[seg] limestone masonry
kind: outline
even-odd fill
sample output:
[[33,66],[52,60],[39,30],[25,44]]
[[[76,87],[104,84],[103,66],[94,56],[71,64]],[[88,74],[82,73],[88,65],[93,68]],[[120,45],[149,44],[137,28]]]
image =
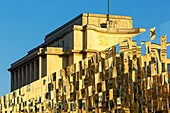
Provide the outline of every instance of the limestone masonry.
[[170,112],[170,94],[169,90],[170,76],[170,59],[167,58],[167,54],[166,47],[170,45],[170,44],[166,42],[166,35],[160,37],[160,41],[153,41],[157,40],[155,27],[150,30],[150,40],[147,42],[142,42],[141,45],[137,45],[137,42],[132,38],[146,31],[142,28],[133,28],[133,21],[131,17],[127,16],[119,16],[109,15],[109,21],[108,19],[108,15],[96,14],[89,14],[83,13],[57,29],[46,35],[43,43],[35,48],[29,51],[26,56],[13,63],[8,70],[11,72],[11,93],[5,95],[0,98],[0,113],[58,113],[62,112],[79,113],[117,113],[121,112],[130,113],[137,113],[160,112],[164,113]]

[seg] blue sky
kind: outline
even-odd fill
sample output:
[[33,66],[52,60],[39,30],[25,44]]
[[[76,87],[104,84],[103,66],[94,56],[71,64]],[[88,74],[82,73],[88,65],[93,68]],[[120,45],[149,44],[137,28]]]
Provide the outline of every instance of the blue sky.
[[[45,35],[49,33],[66,22],[70,20],[76,16],[84,12],[87,13],[98,13],[107,14],[107,0],[0,0],[0,40],[1,38],[0,49],[1,53],[0,56],[0,96],[4,95],[10,92],[10,74],[7,70],[10,66],[10,64],[22,57],[30,50],[38,45],[43,42]],[[134,21],[134,27],[139,27],[148,28],[159,25],[169,20],[170,20],[170,0],[110,0],[111,4],[110,13],[116,15],[125,15],[132,16]]]

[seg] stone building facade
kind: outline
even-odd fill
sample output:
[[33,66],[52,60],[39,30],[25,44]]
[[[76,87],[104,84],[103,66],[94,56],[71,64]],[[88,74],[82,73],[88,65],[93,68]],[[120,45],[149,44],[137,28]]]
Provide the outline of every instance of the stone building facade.
[[[106,113],[110,112],[115,113],[123,112],[128,113],[170,112],[170,95],[169,88],[170,80],[169,82],[170,74],[170,60],[167,56],[167,48],[170,44],[166,42],[166,35],[156,38],[155,32],[155,28],[150,30],[150,39],[146,42],[141,42],[141,45],[137,45],[137,42],[133,40],[133,37],[144,32],[146,29],[138,28],[133,28],[132,22],[132,18],[127,16],[116,16],[110,15],[108,20],[107,15],[91,14],[81,14],[81,15],[72,20],[49,34],[45,38],[44,43],[29,51],[26,56],[12,64],[9,70],[11,73],[11,92],[5,95],[0,98],[0,113],[61,113]],[[153,41],[156,39],[161,41]]]
[[45,36],[44,43],[29,51],[27,55],[19,60],[12,64],[9,70],[11,73],[11,91],[13,91],[24,86],[42,78],[70,65],[78,62],[83,59],[93,55],[95,53],[105,49],[121,42],[122,41],[142,33],[146,29],[137,28],[133,28],[133,22],[131,17],[125,16],[117,16],[111,15],[109,16],[110,20],[110,25],[108,25],[107,20],[107,15],[95,14],[87,14],[83,13],[57,29]]

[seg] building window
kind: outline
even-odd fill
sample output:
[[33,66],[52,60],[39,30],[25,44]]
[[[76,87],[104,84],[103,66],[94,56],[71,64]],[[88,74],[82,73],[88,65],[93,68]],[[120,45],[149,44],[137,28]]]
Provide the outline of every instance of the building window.
[[[170,75],[170,64],[168,64],[167,69],[168,67],[167,72],[168,70],[168,75]],[[158,69],[157,68],[157,70],[158,70]]]
[[62,47],[64,47],[64,41],[62,41]]

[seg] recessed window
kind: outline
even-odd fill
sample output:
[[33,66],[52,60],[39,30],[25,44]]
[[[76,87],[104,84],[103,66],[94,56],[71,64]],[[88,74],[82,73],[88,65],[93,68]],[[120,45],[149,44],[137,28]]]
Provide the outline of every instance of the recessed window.
[[62,47],[64,47],[64,41],[62,41]]

